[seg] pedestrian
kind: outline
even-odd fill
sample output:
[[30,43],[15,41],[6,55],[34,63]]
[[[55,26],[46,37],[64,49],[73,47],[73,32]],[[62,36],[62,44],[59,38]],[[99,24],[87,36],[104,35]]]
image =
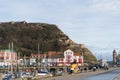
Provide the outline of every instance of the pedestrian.
[[96,71],[96,67],[94,65],[93,69],[94,73]]
[[84,71],[87,72],[87,68],[85,66]]

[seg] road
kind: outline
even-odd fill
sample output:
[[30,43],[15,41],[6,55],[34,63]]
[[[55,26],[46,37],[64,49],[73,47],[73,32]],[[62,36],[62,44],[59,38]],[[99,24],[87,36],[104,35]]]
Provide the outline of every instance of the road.
[[[88,72],[90,71],[86,72],[84,72],[76,74],[68,75],[67,74],[62,76],[51,77],[47,78],[37,79],[38,80],[120,80],[120,69],[118,68],[112,68],[107,71],[108,70],[98,70],[94,72],[92,71]],[[14,79],[17,80],[21,80],[19,79]]]
[[[111,69],[107,70],[109,71],[104,70],[100,70],[93,72],[94,71],[90,72],[85,72],[77,74],[69,75],[67,75],[55,77],[43,79],[41,80],[115,80],[113,79],[119,75],[120,77],[120,72],[119,68],[117,69],[118,68],[114,69],[115,68]],[[120,80],[120,78],[118,79],[114,79],[116,80]]]
[[98,74],[94,75],[88,76],[84,78],[78,79],[81,80],[114,80],[119,74],[120,76],[120,69],[116,69],[118,70],[114,70],[103,73]]

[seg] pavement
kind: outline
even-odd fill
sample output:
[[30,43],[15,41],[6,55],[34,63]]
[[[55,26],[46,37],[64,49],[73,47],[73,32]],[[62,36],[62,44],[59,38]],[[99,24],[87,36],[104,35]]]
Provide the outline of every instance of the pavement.
[[115,80],[120,80],[120,74],[114,79]]
[[[48,78],[41,79],[44,80],[80,80],[80,78],[84,78],[83,77],[97,74],[106,72],[111,70],[118,69],[116,68],[112,68],[108,70],[98,70],[94,72],[93,71],[83,72],[75,74],[67,75],[60,76]],[[118,80],[120,80],[120,76],[119,79],[115,79]]]
[[[119,69],[117,68],[111,68],[108,70],[101,70],[101,69],[94,71],[96,72],[92,71],[85,71],[77,73],[71,74],[63,74],[62,76],[58,76],[46,78],[34,79],[32,80],[80,80],[80,78],[84,78],[84,77],[97,74],[106,72],[112,70]],[[113,80],[120,80],[120,75],[118,76]],[[17,80],[22,80],[20,79],[14,79]]]

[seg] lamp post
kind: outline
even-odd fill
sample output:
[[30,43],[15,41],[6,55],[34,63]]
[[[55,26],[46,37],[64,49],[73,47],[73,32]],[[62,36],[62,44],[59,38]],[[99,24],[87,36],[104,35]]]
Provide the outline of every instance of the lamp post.
[[84,66],[84,49],[83,51],[82,46],[83,45],[79,44],[79,52],[81,52],[82,60],[82,64],[80,65]]

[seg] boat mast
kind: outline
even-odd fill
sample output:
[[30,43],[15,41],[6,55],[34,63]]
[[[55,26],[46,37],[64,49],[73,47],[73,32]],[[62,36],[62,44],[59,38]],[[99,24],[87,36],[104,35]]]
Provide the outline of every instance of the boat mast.
[[[40,61],[40,56],[39,47],[39,42],[38,44],[38,61]],[[41,65],[40,67],[41,63],[42,62],[39,62],[39,67],[41,70]]]
[[13,51],[13,43],[12,41],[11,46],[12,47],[10,51],[10,55],[11,59],[10,57],[11,61],[10,59],[11,63],[11,75],[13,72],[13,65],[12,61],[13,61],[12,57]]

